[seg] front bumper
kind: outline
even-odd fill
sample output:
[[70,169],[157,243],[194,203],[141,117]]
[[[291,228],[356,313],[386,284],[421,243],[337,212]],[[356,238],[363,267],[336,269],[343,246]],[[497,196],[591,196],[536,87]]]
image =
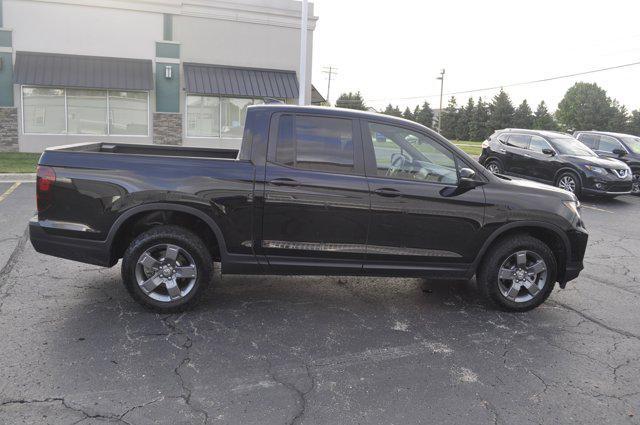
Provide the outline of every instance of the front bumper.
[[558,280],[560,287],[564,288],[567,282],[576,279],[584,268],[583,260],[584,258],[588,241],[588,234],[585,229],[579,228],[581,229],[575,229],[567,233],[571,250],[569,256],[566,260],[565,270],[559,273]]
[[583,193],[591,195],[614,196],[630,194],[632,190],[632,179],[624,180],[608,176],[603,178],[590,177],[586,179],[583,189]]
[[115,264],[111,257],[111,251],[109,245],[103,241],[91,240],[58,235],[47,231],[41,226],[35,216],[29,223],[29,230],[30,240],[35,250],[40,253],[70,260],[101,266],[110,267]]

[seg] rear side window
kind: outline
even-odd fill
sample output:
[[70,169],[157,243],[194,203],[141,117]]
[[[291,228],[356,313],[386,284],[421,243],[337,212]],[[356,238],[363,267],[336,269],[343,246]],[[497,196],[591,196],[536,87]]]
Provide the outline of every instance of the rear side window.
[[284,115],[279,118],[276,149],[276,162],[301,169],[330,172],[353,173],[355,168],[354,157],[353,129],[351,120],[338,118],[300,115]]
[[599,136],[590,134],[585,134],[583,133],[578,135],[578,140],[582,142],[584,144],[591,149],[597,149],[598,142]]
[[507,143],[510,146],[516,147],[518,148],[527,149],[529,145],[529,142],[531,138],[531,136],[519,134],[510,134]]

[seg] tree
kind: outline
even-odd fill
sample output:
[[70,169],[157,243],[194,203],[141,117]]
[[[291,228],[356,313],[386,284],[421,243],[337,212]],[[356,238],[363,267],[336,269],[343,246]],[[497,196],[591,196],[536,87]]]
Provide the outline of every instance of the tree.
[[472,117],[469,124],[469,139],[475,141],[481,141],[487,139],[489,135],[488,123],[489,119],[489,107],[480,97],[473,111]]
[[640,110],[634,110],[631,114],[628,125],[627,132],[634,135],[639,136],[640,136]]
[[533,125],[534,117],[533,113],[526,100],[526,98],[518,107],[514,113],[513,124],[515,127],[525,129],[531,129]]
[[456,101],[455,97],[451,97],[449,101],[448,105],[445,109],[441,111],[440,116],[440,127],[441,133],[445,138],[450,139],[454,139],[456,136],[456,126],[458,115],[458,110]]
[[536,110],[534,116],[532,128],[539,130],[549,130],[553,131],[558,130],[558,126],[553,117],[549,112],[544,101],[541,101]]
[[428,102],[425,101],[420,109],[419,105],[416,108],[416,112],[414,113],[416,121],[421,124],[429,128],[433,128],[434,117],[434,113],[430,106]]
[[612,107],[611,116],[606,130],[623,133],[628,131],[630,117],[627,109],[625,105],[620,105],[617,100],[612,100]]
[[410,107],[406,107],[402,115],[403,118],[408,120],[415,121],[415,117],[414,115],[409,108]]
[[615,114],[615,108],[611,100],[607,95],[606,91],[594,83],[590,83],[578,82],[568,89],[564,97],[560,102],[556,114],[556,118],[565,130],[604,130],[609,129]]
[[336,101],[335,105],[336,107],[352,109],[361,110],[367,110],[364,100],[359,91],[355,93],[350,92],[348,93],[342,93]]
[[469,140],[469,131],[475,107],[474,100],[470,97],[466,106],[467,107],[461,107],[458,113],[458,119],[456,123],[456,138],[459,140]]
[[398,106],[394,106],[390,104],[388,104],[386,108],[383,112],[385,114],[398,117],[402,117],[402,113],[399,108]]
[[490,111],[489,127],[490,131],[512,127],[513,127],[514,108],[508,94],[501,89],[499,93],[494,97],[489,107]]

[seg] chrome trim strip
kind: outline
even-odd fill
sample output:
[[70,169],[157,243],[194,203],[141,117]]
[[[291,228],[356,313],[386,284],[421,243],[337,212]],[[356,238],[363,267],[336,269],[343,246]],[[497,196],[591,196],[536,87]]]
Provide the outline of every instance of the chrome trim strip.
[[382,246],[359,244],[318,243],[312,242],[307,242],[267,240],[263,240],[261,244],[263,248],[328,252],[336,252],[362,254],[393,255],[431,257],[461,258],[461,255],[453,252],[442,250]]
[[76,223],[60,221],[48,220],[43,220],[38,222],[42,227],[46,228],[63,230],[80,232],[93,233],[98,233],[98,231],[84,224],[80,223]]

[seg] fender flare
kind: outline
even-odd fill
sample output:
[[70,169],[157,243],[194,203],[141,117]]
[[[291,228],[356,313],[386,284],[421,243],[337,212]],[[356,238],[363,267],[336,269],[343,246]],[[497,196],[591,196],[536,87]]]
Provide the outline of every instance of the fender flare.
[[565,172],[571,172],[576,175],[577,175],[580,181],[582,187],[584,187],[583,177],[579,171],[573,168],[568,166],[564,166],[557,171],[556,172],[553,178],[553,181],[554,185],[560,175]]
[[501,236],[507,232],[515,229],[536,227],[551,231],[560,238],[564,246],[566,260],[569,261],[571,257],[571,245],[568,237],[562,229],[555,225],[549,223],[537,221],[517,221],[502,226],[495,230],[487,239],[482,246],[472,264],[471,272],[475,273],[491,244]]
[[109,250],[111,250],[115,237],[122,226],[128,219],[137,214],[149,211],[160,211],[160,210],[181,212],[193,215],[203,220],[210,228],[213,232],[217,240],[220,249],[220,253],[223,258],[226,258],[227,252],[225,241],[221,229],[213,219],[204,212],[194,207],[179,204],[165,203],[151,203],[147,204],[141,205],[132,208],[121,214],[116,220],[110,229],[105,242]]

